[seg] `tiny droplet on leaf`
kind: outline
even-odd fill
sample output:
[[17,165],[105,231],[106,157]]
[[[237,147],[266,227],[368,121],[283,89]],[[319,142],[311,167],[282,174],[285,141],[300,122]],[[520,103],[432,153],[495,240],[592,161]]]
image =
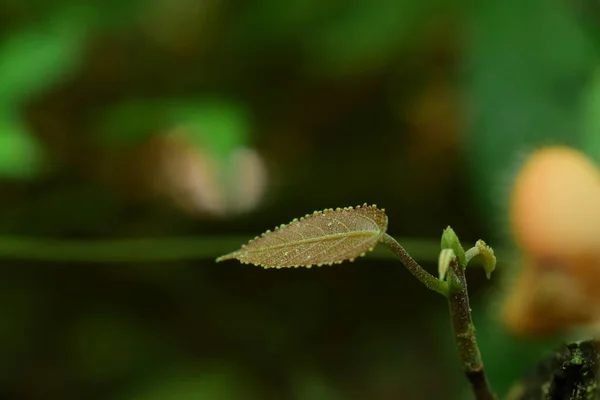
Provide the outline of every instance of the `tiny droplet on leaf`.
[[386,213],[375,206],[363,205],[364,206],[330,209],[309,214],[300,220],[295,219],[288,225],[280,226],[278,230],[266,233],[234,252],[217,258],[216,262],[233,259],[267,268],[277,268],[302,266],[306,267],[337,264],[347,260],[351,261],[373,250],[376,244],[382,240],[388,225],[388,219]]

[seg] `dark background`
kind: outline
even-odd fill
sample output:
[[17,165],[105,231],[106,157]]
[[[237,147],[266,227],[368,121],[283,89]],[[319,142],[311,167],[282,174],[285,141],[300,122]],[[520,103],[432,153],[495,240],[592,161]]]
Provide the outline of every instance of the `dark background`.
[[0,1],[0,380],[0,399],[121,399],[125,400],[250,399],[469,399],[457,360],[444,299],[426,289],[383,251],[358,261],[316,270],[264,270],[231,262],[216,265],[213,259],[266,230],[317,209],[371,203],[387,208],[391,232],[434,275],[441,231],[450,224],[467,244],[482,237],[498,251],[498,272],[489,283],[481,270],[468,271],[473,307],[485,362],[494,388],[502,394],[555,342],[523,341],[508,335],[496,320],[504,270],[511,267],[510,237],[506,225],[510,183],[526,153],[539,145],[563,143],[599,156],[600,84],[597,78],[600,8],[593,1],[522,1],[319,0],[190,0]]

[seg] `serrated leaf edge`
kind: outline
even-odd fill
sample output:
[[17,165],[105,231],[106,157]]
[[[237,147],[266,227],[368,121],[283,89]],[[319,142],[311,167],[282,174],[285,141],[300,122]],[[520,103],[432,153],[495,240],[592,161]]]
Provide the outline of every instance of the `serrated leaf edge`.
[[[380,211],[385,212],[385,208],[378,209],[376,204],[369,205],[365,203],[362,205],[344,207],[330,208],[318,211],[314,211],[312,214],[308,213],[303,217],[295,218],[287,224],[282,224],[278,226],[274,227],[273,231],[284,229],[293,224],[315,215],[324,214],[330,212],[338,212],[344,210],[349,210],[365,208],[371,208]],[[332,266],[335,264],[341,264],[345,261],[354,262],[356,258],[348,258],[350,259],[326,263],[312,264],[298,264],[290,267],[276,266],[269,266],[262,264],[249,262],[238,260],[241,264],[258,266],[267,269],[304,268],[310,269],[314,266],[318,267],[327,266]],[[237,259],[237,255],[241,253],[242,249],[253,242],[273,232],[270,229],[252,239],[246,244],[242,245],[241,249],[235,251],[219,257],[214,261],[218,263],[227,260]],[[358,257],[365,257],[366,255],[374,250],[374,246],[370,246],[366,252],[362,252]],[[383,233],[378,241],[378,243],[383,241]]]

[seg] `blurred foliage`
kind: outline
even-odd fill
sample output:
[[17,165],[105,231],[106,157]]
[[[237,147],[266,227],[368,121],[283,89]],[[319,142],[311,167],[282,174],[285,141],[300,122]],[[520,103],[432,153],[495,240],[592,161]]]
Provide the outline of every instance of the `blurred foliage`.
[[102,144],[115,146],[124,145],[138,145],[148,139],[152,132],[159,128],[168,129],[173,126],[179,124],[187,127],[191,132],[190,138],[193,144],[206,147],[209,152],[223,159],[227,158],[233,150],[239,146],[244,146],[248,141],[249,122],[244,109],[236,105],[218,99],[188,100],[172,101],[168,99],[160,99],[154,101],[148,100],[132,101],[119,105],[109,112],[104,121],[104,125],[98,129]]
[[[393,236],[415,237],[406,243],[433,273],[437,253],[419,237],[436,238],[448,223],[467,241],[482,237],[495,248],[511,245],[506,225],[508,189],[523,154],[538,145],[558,142],[580,147],[597,158],[600,154],[598,55],[600,10],[593,1],[511,1],[463,2],[378,0],[374,1],[258,0],[247,2],[216,0],[27,1],[0,1],[0,253],[5,277],[0,285],[0,398],[13,399],[421,399],[462,398],[466,385],[457,367],[445,306],[385,257],[369,257],[356,264],[315,271],[266,271],[233,264],[214,265],[211,257],[236,248],[247,238],[310,210],[374,202],[387,208]],[[507,335],[495,319],[504,283],[473,271],[468,274],[484,361],[493,385],[501,394],[556,342],[522,341]],[[507,252],[498,253],[498,276],[507,275],[519,265]]]
[[0,136],[0,174],[3,178],[24,179],[35,175],[40,166],[41,150],[39,145],[23,125],[22,121],[15,121],[13,116],[8,112],[4,115],[0,115],[0,129],[3,133]]
[[600,132],[600,105],[600,69],[596,68],[594,74],[587,87],[584,96],[584,100],[582,118],[583,125],[582,132],[583,137],[582,142],[582,146],[586,151],[596,162],[600,162],[600,134],[597,133]]
[[74,72],[81,57],[82,48],[87,30],[83,24],[86,20],[85,14],[77,13],[60,14],[46,22],[40,27],[26,28],[19,32],[15,32],[8,36],[0,49],[0,91],[2,95],[2,107],[14,109],[33,96],[48,89],[50,85],[57,84],[61,78],[67,77]]
[[[597,54],[573,13],[573,6],[567,2],[547,2],[539,0],[528,3],[515,14],[516,7],[523,5],[516,1],[482,3],[472,8],[467,39],[470,43],[465,69],[469,107],[468,145],[473,177],[487,188],[489,183],[507,181],[506,175],[513,175],[522,153],[542,144],[562,143],[580,147],[580,110],[582,106],[582,92],[590,78],[597,59]],[[472,192],[487,206],[499,206],[498,191],[480,190],[481,185],[475,185]]]

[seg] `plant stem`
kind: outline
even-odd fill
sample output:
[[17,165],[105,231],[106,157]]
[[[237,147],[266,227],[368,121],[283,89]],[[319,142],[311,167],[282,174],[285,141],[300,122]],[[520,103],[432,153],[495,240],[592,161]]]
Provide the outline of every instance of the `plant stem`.
[[446,297],[448,296],[448,285],[444,282],[438,279],[429,273],[420,266],[406,251],[394,238],[386,233],[383,238],[383,242],[401,261],[408,270],[428,288],[441,294]]
[[484,371],[480,353],[476,340],[475,327],[472,321],[465,272],[460,266],[456,257],[451,262],[447,274],[447,283],[436,278],[423,269],[391,235],[385,234],[383,241],[394,253],[411,273],[427,287],[447,297],[449,305],[455,340],[464,372],[471,385],[476,400],[497,400],[496,396],[492,393]]
[[487,380],[484,370],[480,352],[477,344],[475,327],[472,320],[465,273],[464,269],[460,267],[456,259],[451,262],[448,272],[449,291],[448,296],[448,300],[455,341],[457,345],[460,360],[467,378],[471,385],[474,395],[477,400],[496,400],[496,396],[492,392]]
[[480,254],[480,249],[477,247],[473,247],[471,248],[465,252],[466,264],[468,265],[471,260],[475,257]]

